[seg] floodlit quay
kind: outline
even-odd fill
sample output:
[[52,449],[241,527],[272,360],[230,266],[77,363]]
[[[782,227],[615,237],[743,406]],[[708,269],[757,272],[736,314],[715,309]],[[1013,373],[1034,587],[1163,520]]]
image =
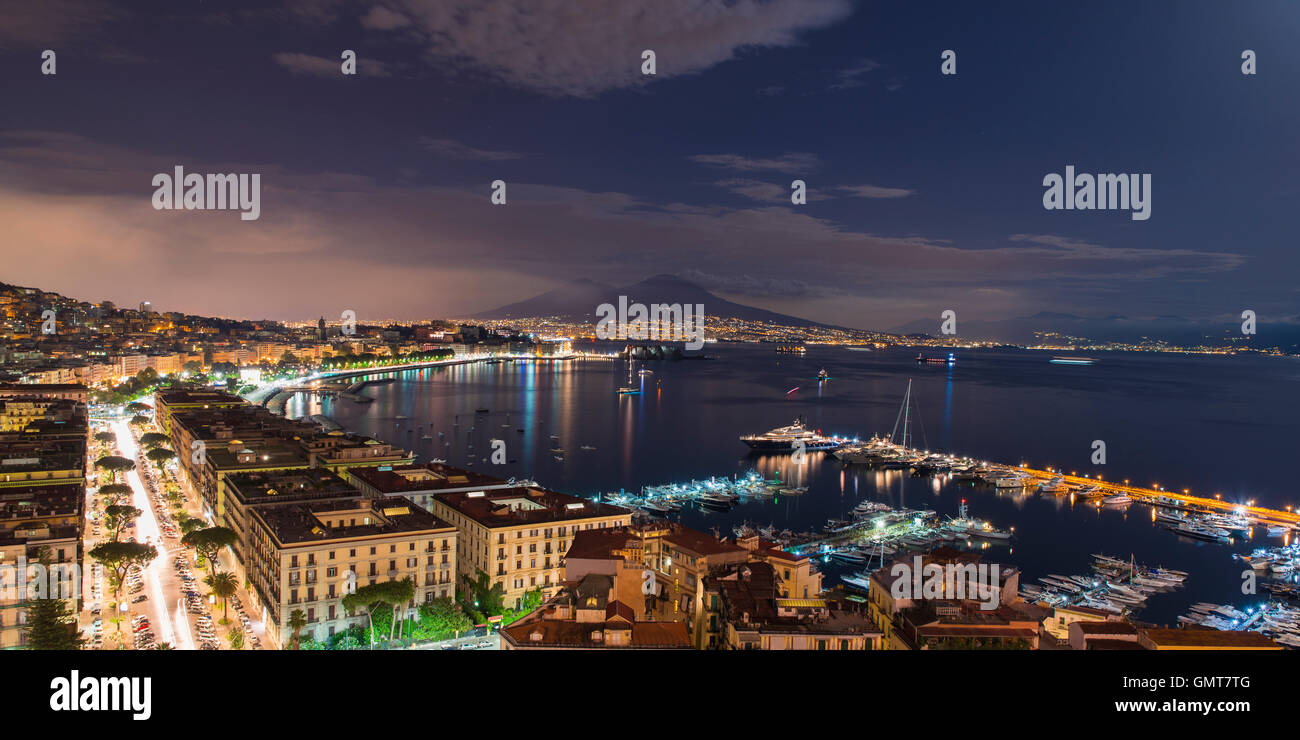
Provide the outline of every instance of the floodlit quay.
[[1262,524],[1300,525],[1300,513],[1287,510],[1280,510],[1246,504],[1228,502],[1218,498],[1199,497],[1183,492],[1175,492],[1156,487],[1148,488],[1133,486],[1126,482],[1118,484],[1087,476],[1066,475],[1050,470],[1042,470],[1025,467],[1017,468],[1031,475],[1038,481],[1047,481],[1058,477],[1071,484],[1082,486],[1094,486],[1108,494],[1125,494],[1141,502],[1169,506],[1172,499],[1188,507],[1235,513],[1241,512]]

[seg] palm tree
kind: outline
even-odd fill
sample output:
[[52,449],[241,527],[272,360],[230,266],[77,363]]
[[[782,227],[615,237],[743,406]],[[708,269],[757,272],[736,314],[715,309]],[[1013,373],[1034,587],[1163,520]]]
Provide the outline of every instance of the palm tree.
[[155,649],[158,650],[172,650],[174,649],[170,643],[164,641],[156,644]]
[[221,599],[223,608],[222,624],[227,624],[227,599],[238,591],[239,582],[236,576],[228,572],[216,572],[204,578],[204,583],[210,587],[211,593]]
[[300,609],[294,609],[289,616],[288,625],[292,629],[291,642],[294,650],[299,649],[300,642],[299,633],[307,624],[306,618],[304,612]]

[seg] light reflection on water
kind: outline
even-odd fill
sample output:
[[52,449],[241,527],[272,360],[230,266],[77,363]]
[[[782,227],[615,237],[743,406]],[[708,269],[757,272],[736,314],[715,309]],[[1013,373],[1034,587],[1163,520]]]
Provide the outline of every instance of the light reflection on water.
[[[1069,496],[1019,495],[956,484],[946,477],[914,478],[906,471],[844,468],[832,457],[810,452],[805,465],[795,465],[789,455],[752,455],[736,437],[790,423],[798,414],[822,432],[865,437],[893,429],[908,378],[918,407],[914,442],[991,460],[1104,474],[1107,479],[1166,480],[1168,485],[1281,507],[1294,492],[1288,466],[1261,465],[1257,461],[1290,459],[1289,441],[1297,407],[1294,363],[1278,358],[1102,353],[1096,366],[1048,365],[1046,354],[1014,351],[959,352],[955,366],[918,367],[909,351],[861,353],[813,346],[806,357],[777,356],[764,346],[710,346],[712,360],[646,363],[655,374],[631,378],[642,394],[616,395],[641,363],[598,361],[470,365],[403,372],[396,383],[362,390],[374,403],[295,397],[287,406],[288,415],[327,414],[348,428],[413,449],[422,461],[434,457],[506,477],[532,477],[547,486],[581,495],[756,471],[809,492],[750,503],[724,513],[687,509],[678,516],[688,525],[724,531],[744,521],[801,531],[816,530],[829,518],[844,518],[862,497],[953,516],[964,497],[975,515],[1004,528],[1015,526],[1014,550],[992,545],[990,557],[1011,557],[1030,576],[1084,572],[1094,551],[1192,572],[1187,590],[1152,597],[1142,617],[1171,623],[1190,601],[1244,602],[1240,592],[1242,566],[1228,553],[1281,542],[1258,531],[1229,547],[1181,539],[1153,523],[1149,507],[1100,508]],[[509,463],[497,469],[484,461],[494,437],[506,441]],[[1091,442],[1106,440],[1110,466],[1090,466]],[[565,451],[563,462],[553,459],[551,434]],[[820,384],[811,380],[823,366],[834,379]]]

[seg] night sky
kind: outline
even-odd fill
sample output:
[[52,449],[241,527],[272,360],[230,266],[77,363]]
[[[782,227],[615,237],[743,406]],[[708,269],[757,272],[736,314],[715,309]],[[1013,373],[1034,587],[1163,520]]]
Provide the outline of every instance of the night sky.
[[[50,0],[0,4],[0,238],[6,258],[0,281],[46,288],[84,299],[216,315],[297,320],[354,310],[363,319],[465,315],[532,296],[581,277],[622,286],[662,272],[684,276],[732,300],[845,326],[888,328],[954,308],[963,319],[1000,319],[1042,312],[1233,320],[1247,307],[1272,320],[1295,320],[1300,258],[1297,241],[1300,56],[1295,44],[1300,7],[1291,2],[903,3],[738,0],[418,2],[414,0],[160,3]],[[180,165],[198,173],[261,173],[261,218],[245,222],[233,211],[159,211],[151,207],[152,177]],[[1127,211],[1047,211],[1042,178],[1069,165],[1088,173],[1150,173],[1153,186],[1150,220],[1134,221]],[[790,182],[799,177],[809,186],[808,205],[790,204]],[[359,75],[340,74],[343,49],[357,51]],[[490,182],[507,182],[508,204],[490,204]],[[57,75],[40,74],[43,49],[57,52]],[[957,75],[939,73],[944,49],[957,52]],[[641,75],[643,49],[656,50],[657,75]],[[1245,48],[1257,53],[1258,75],[1240,72]]]

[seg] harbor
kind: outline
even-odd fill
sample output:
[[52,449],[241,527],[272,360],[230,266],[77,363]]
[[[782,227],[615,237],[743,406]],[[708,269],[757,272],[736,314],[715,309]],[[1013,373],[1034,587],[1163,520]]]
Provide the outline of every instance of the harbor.
[[[290,415],[322,414],[356,432],[372,434],[450,463],[483,470],[493,437],[506,440],[508,463],[491,470],[617,503],[723,536],[753,532],[792,551],[815,555],[829,586],[848,582],[888,557],[940,547],[970,548],[1019,567],[1033,586],[1041,576],[1088,573],[1094,551],[1190,572],[1185,588],[1152,594],[1140,611],[1141,618],[1173,625],[1191,603],[1233,601],[1244,609],[1236,554],[1294,539],[1295,514],[1271,503],[1284,500],[1289,483],[1269,468],[1249,468],[1250,493],[1224,484],[1202,469],[1210,459],[1195,457],[1177,466],[1152,464],[1160,455],[1126,456],[1122,471],[1136,480],[1100,480],[1091,469],[1022,462],[1065,460],[1062,424],[1036,415],[1045,401],[1035,385],[1046,357],[966,351],[957,366],[970,373],[997,371],[998,386],[967,385],[965,402],[942,375],[914,377],[909,406],[899,408],[917,368],[914,352],[863,352],[818,348],[816,358],[773,355],[771,348],[719,347],[717,362],[657,364],[643,395],[614,395],[642,365],[623,362],[478,365],[438,374],[398,373],[398,382],[366,391],[376,402],[362,405],[331,398],[298,396]],[[960,537],[946,524],[960,518],[963,498],[969,516],[1008,538]],[[1014,425],[961,422],[983,411],[985,420],[1022,398],[1028,405]],[[740,438],[771,438],[783,425],[806,437],[802,455],[795,440],[753,446]],[[1171,472],[1198,488],[1225,491],[1222,498],[1152,484]],[[1124,366],[1109,360],[1092,366],[1048,365],[1072,373],[1115,373]],[[1228,529],[1229,537],[1198,538],[1191,525]],[[1270,449],[1266,438],[1247,438],[1260,449]],[[1021,385],[1005,386],[1024,367]],[[824,368],[833,380],[811,382]],[[797,384],[805,387],[786,400],[786,391]],[[1201,358],[1187,362],[1212,365],[1216,358]],[[872,529],[888,514],[878,534]]]

